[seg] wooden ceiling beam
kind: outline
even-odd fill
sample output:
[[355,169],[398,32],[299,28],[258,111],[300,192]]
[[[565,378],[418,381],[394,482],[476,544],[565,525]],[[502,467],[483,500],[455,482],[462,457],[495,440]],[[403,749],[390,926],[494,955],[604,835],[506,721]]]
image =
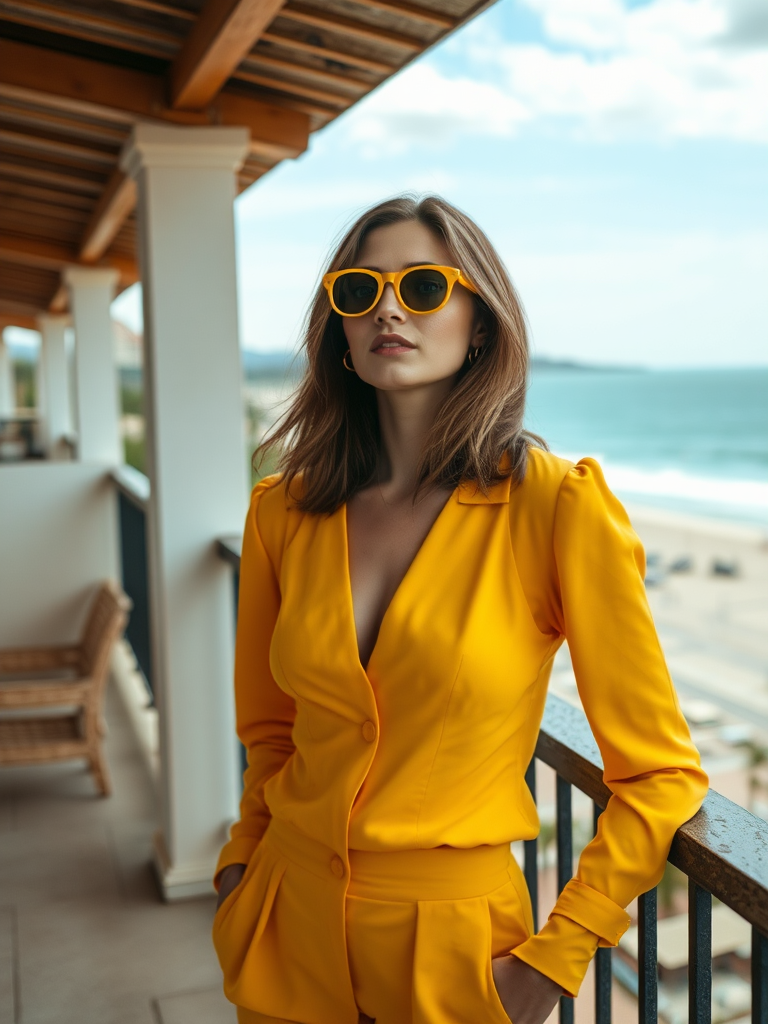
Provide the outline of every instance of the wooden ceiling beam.
[[27,96],[44,103],[46,97],[51,97],[57,106],[71,104],[71,109],[114,118],[121,115],[130,122],[145,120],[160,121],[182,125],[216,125],[246,126],[251,131],[251,150],[279,159],[296,156],[307,148],[310,118],[302,112],[227,91],[221,92],[205,111],[184,111],[172,109],[166,102],[166,82],[163,76],[121,67],[12,41],[0,39],[0,84],[7,87],[16,98]]
[[79,256],[82,261],[90,263],[97,261],[107,250],[118,233],[124,222],[133,210],[136,203],[136,186],[134,180],[117,168],[113,173],[95,208],[81,240]]
[[[260,64],[268,69],[273,68],[279,73],[302,75],[326,84],[359,93],[369,91],[376,83],[366,82],[348,77],[340,73],[321,70],[267,54],[263,51],[255,50],[248,54],[246,65]],[[239,71],[235,74],[239,77]]]
[[49,304],[49,311],[53,313],[63,313],[69,310],[69,292],[66,286],[62,282],[59,286]]
[[52,5],[32,0],[4,0],[2,13],[5,20],[38,28],[49,29],[68,36],[113,46],[117,45],[138,52],[170,60],[180,48],[181,40],[175,35],[133,23],[94,15],[61,5]]
[[36,317],[29,313],[18,313],[12,314],[3,310],[3,304],[0,299],[0,332],[7,327],[17,327],[32,330],[37,330],[39,329]]
[[292,6],[282,8],[279,16],[298,23],[369,42],[390,46],[413,53],[421,51],[427,45],[420,40],[367,25],[331,14],[320,14],[313,10],[307,10]]
[[33,134],[14,131],[0,128],[0,145],[4,144],[17,150],[30,151],[34,154],[56,157],[68,157],[78,161],[105,166],[113,165],[117,154],[102,150],[96,150],[91,148]]
[[456,22],[450,17],[433,10],[429,10],[405,3],[400,0],[354,0],[360,6],[393,14],[408,19],[420,21],[445,30],[451,30],[456,27]]
[[34,167],[8,161],[0,161],[0,174],[13,181],[34,182],[85,195],[98,196],[102,191],[103,185],[98,182],[38,167]]
[[212,101],[280,9],[285,0],[206,0],[201,12],[177,55],[169,72],[172,106],[176,109],[200,110]]
[[167,16],[189,21],[195,21],[198,15],[193,11],[173,5],[152,0],[117,0],[115,1],[123,6],[141,10],[147,10]]
[[82,120],[33,107],[0,102],[0,123],[19,125],[39,131],[57,132],[71,138],[80,138],[104,144],[105,142],[112,143],[118,147],[122,145],[128,135],[125,131],[107,124],[88,123]]
[[[7,208],[0,211],[0,221],[4,221],[9,215],[27,215],[37,218],[42,218],[55,226],[57,222],[84,225],[89,221],[88,211],[68,206],[54,205],[23,197],[14,194],[12,201],[1,204]],[[0,188],[0,194],[5,200],[8,194]]]
[[336,107],[337,114],[355,101],[356,97],[326,91],[291,80],[283,79],[277,79],[240,68],[237,72],[238,79],[268,88],[277,92],[282,92],[290,96],[296,96],[320,101]]
[[21,181],[12,181],[0,177],[0,193],[8,196],[26,198],[53,209],[58,207],[71,210],[84,211],[83,215],[86,219],[93,207],[93,201],[84,196],[68,193],[31,184]]
[[[394,65],[385,63],[344,51],[332,49],[306,42],[302,40],[268,31],[263,33],[260,38],[260,42],[276,45],[318,57],[322,59],[383,75],[393,74],[398,68]],[[250,53],[251,58],[260,55],[263,51],[257,48]]]
[[[0,260],[23,267],[32,267],[46,270],[59,271],[69,266],[84,265],[77,251],[63,245],[47,242],[37,241],[13,235],[0,235]],[[104,261],[102,265],[112,267],[120,272],[121,280],[126,284],[133,284],[139,277],[135,260],[115,255]]]

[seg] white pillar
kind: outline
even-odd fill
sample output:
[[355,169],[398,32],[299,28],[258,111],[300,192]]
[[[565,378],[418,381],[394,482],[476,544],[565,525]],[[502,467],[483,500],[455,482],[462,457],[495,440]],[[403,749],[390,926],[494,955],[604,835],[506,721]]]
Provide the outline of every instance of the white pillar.
[[69,317],[60,315],[43,315],[38,318],[38,324],[41,335],[38,369],[38,411],[42,424],[42,440],[47,456],[53,459],[65,457],[67,450],[64,440],[71,432],[69,373],[65,343],[65,331],[69,324]]
[[117,376],[113,353],[114,343],[110,309],[119,275],[116,270],[108,268],[69,267],[64,275],[69,291],[75,331],[75,368],[77,403],[78,452],[80,460],[86,462],[105,462],[113,465],[123,463],[119,432],[119,408]]
[[16,411],[15,378],[10,353],[3,337],[0,334],[0,417],[12,417]]
[[215,537],[241,530],[246,508],[240,355],[238,337],[234,224],[235,173],[248,151],[248,130],[234,128],[186,128],[138,125],[124,151],[120,166],[137,179],[140,256],[143,288],[145,356],[145,401],[151,498],[148,515],[153,671],[160,721],[162,821],[155,845],[156,865],[167,899],[182,898],[212,892],[211,880],[216,859],[237,806],[237,746],[234,732],[232,584],[229,568],[216,557]]

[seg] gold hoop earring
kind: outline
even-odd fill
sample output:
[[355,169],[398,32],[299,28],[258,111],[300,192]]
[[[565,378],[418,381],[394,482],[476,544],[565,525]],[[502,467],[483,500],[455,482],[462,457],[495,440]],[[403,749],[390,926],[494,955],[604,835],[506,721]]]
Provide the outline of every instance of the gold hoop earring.
[[347,356],[351,355],[350,349],[347,349],[343,357],[343,365],[345,369],[351,372],[356,373],[356,371],[353,365],[348,365],[347,360]]
[[470,365],[474,364],[482,353],[482,346],[478,346],[470,349],[468,352],[467,358]]

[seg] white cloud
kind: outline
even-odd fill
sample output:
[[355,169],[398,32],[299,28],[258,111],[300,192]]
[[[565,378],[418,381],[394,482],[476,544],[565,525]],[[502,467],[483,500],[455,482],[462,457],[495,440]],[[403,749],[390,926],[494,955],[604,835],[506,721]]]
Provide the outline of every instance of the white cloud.
[[[768,141],[768,7],[763,0],[657,0],[629,9],[618,0],[524,0],[540,17],[548,45],[500,40],[478,21],[467,34],[464,55],[469,64],[460,77],[443,74],[433,63],[420,62],[402,72],[346,117],[347,137],[371,158],[386,158],[416,144],[433,144],[480,135],[512,136],[526,124],[556,124],[559,132],[568,127],[577,135],[600,139],[673,138]],[[456,39],[450,52],[458,56]]]
[[406,150],[413,144],[439,146],[459,135],[465,138],[475,135],[505,136],[514,133],[518,126],[532,117],[531,112],[518,98],[493,84],[466,77],[448,78],[428,63],[418,63],[396,76],[358,109],[353,110],[347,119],[348,136],[354,141],[362,144],[370,157],[385,160]]

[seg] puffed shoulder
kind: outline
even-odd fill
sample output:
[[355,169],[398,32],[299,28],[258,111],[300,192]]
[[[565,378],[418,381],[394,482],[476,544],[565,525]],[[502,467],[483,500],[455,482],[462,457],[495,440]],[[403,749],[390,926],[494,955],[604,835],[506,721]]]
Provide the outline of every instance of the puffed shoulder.
[[263,478],[252,490],[249,510],[246,522],[246,529],[256,534],[266,550],[275,572],[279,574],[282,557],[286,544],[297,528],[301,515],[295,508],[295,499],[300,483],[293,484],[289,493],[283,474],[272,474]]
[[631,557],[640,572],[644,573],[645,565],[643,549],[622,503],[609,488],[600,465],[593,458],[583,458],[569,469],[561,482],[555,520],[554,541],[556,556],[560,547],[561,560],[565,555],[563,544],[578,549],[567,553],[572,556],[589,556],[602,563],[616,559],[620,552]]

